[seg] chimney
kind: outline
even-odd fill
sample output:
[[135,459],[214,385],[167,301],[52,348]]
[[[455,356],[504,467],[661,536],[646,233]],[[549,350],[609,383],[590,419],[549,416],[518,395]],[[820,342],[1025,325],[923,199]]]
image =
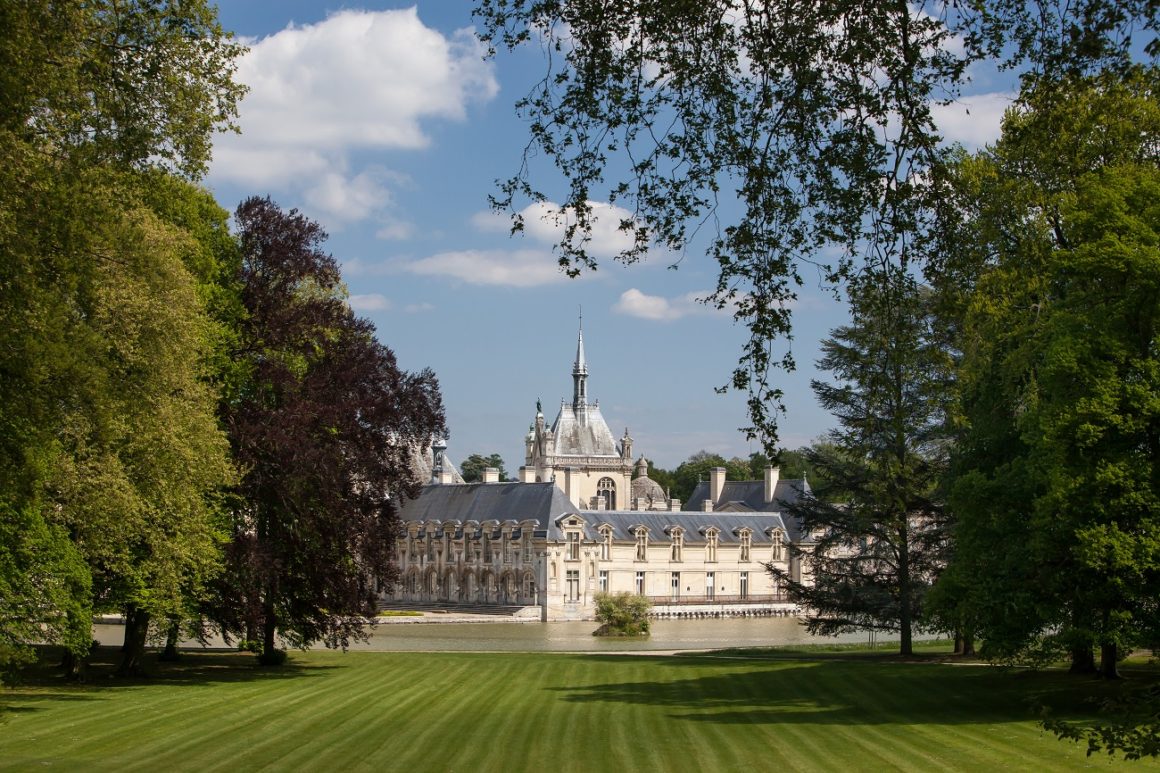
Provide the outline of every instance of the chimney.
[[453,477],[450,469],[437,469],[438,483],[441,485],[449,485],[453,483]]
[[703,512],[713,512],[713,500],[709,499],[705,499],[703,502]]
[[709,496],[713,503],[717,503],[721,498],[726,477],[726,469],[723,467],[715,467],[710,470],[710,494]]
[[535,482],[535,468],[530,466],[521,466],[519,469],[519,481],[522,483],[530,483]]
[[766,504],[770,504],[774,498],[776,489],[779,479],[779,467],[767,465],[764,471],[764,500]]
[[486,484],[499,483],[499,468],[491,467],[484,468],[482,482]]
[[670,499],[670,511],[676,512],[680,511],[681,500],[677,499]]

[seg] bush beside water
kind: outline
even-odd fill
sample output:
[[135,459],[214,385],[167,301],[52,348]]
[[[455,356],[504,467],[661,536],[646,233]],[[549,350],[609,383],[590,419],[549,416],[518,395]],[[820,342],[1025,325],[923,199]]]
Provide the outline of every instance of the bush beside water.
[[652,603],[645,597],[625,592],[615,594],[600,592],[594,597],[596,608],[596,619],[603,624],[593,632],[593,636],[630,637],[649,636],[650,624],[647,615]]

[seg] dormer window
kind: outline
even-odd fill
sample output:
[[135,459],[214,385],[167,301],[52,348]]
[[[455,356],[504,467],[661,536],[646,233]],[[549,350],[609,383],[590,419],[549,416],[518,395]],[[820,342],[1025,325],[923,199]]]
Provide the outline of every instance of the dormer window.
[[678,527],[672,530],[671,537],[671,551],[670,560],[673,562],[682,562],[683,556],[684,530]]
[[718,529],[712,528],[706,532],[706,562],[717,562],[718,534]]
[[776,562],[784,559],[784,548],[783,533],[779,530],[775,530],[770,533],[772,546],[771,553],[771,559]]
[[637,528],[634,532],[636,540],[636,547],[635,560],[640,561],[647,561],[648,551],[648,532],[646,528],[642,526]]
[[600,529],[601,540],[600,559],[604,561],[612,560],[612,529],[608,526],[602,526]]
[[752,531],[744,528],[740,533],[740,551],[739,560],[742,562],[747,562],[751,560]]

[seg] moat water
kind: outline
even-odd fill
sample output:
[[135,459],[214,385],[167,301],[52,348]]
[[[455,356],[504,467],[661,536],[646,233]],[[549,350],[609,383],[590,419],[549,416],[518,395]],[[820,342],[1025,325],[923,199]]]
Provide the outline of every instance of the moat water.
[[[352,644],[351,649],[369,651],[524,651],[547,652],[617,652],[710,649],[805,644],[868,643],[867,633],[848,634],[836,637],[812,637],[795,618],[729,618],[708,620],[653,621],[651,637],[642,640],[602,638],[591,636],[598,623],[590,621],[541,623],[537,622],[409,623],[384,623],[371,628],[369,641]],[[118,625],[94,625],[94,638],[106,645],[119,644],[123,639],[123,628]],[[879,644],[889,641],[889,637],[878,637]],[[184,642],[185,646],[197,646],[195,642]],[[219,641],[213,645],[226,646]]]

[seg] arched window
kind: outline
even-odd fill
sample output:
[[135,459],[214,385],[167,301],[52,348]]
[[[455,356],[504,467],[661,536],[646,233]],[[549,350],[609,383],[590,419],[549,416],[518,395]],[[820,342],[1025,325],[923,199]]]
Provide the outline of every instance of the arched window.
[[597,486],[597,494],[604,497],[607,509],[612,510],[616,510],[616,486],[614,480],[608,477],[604,477],[599,480]]

